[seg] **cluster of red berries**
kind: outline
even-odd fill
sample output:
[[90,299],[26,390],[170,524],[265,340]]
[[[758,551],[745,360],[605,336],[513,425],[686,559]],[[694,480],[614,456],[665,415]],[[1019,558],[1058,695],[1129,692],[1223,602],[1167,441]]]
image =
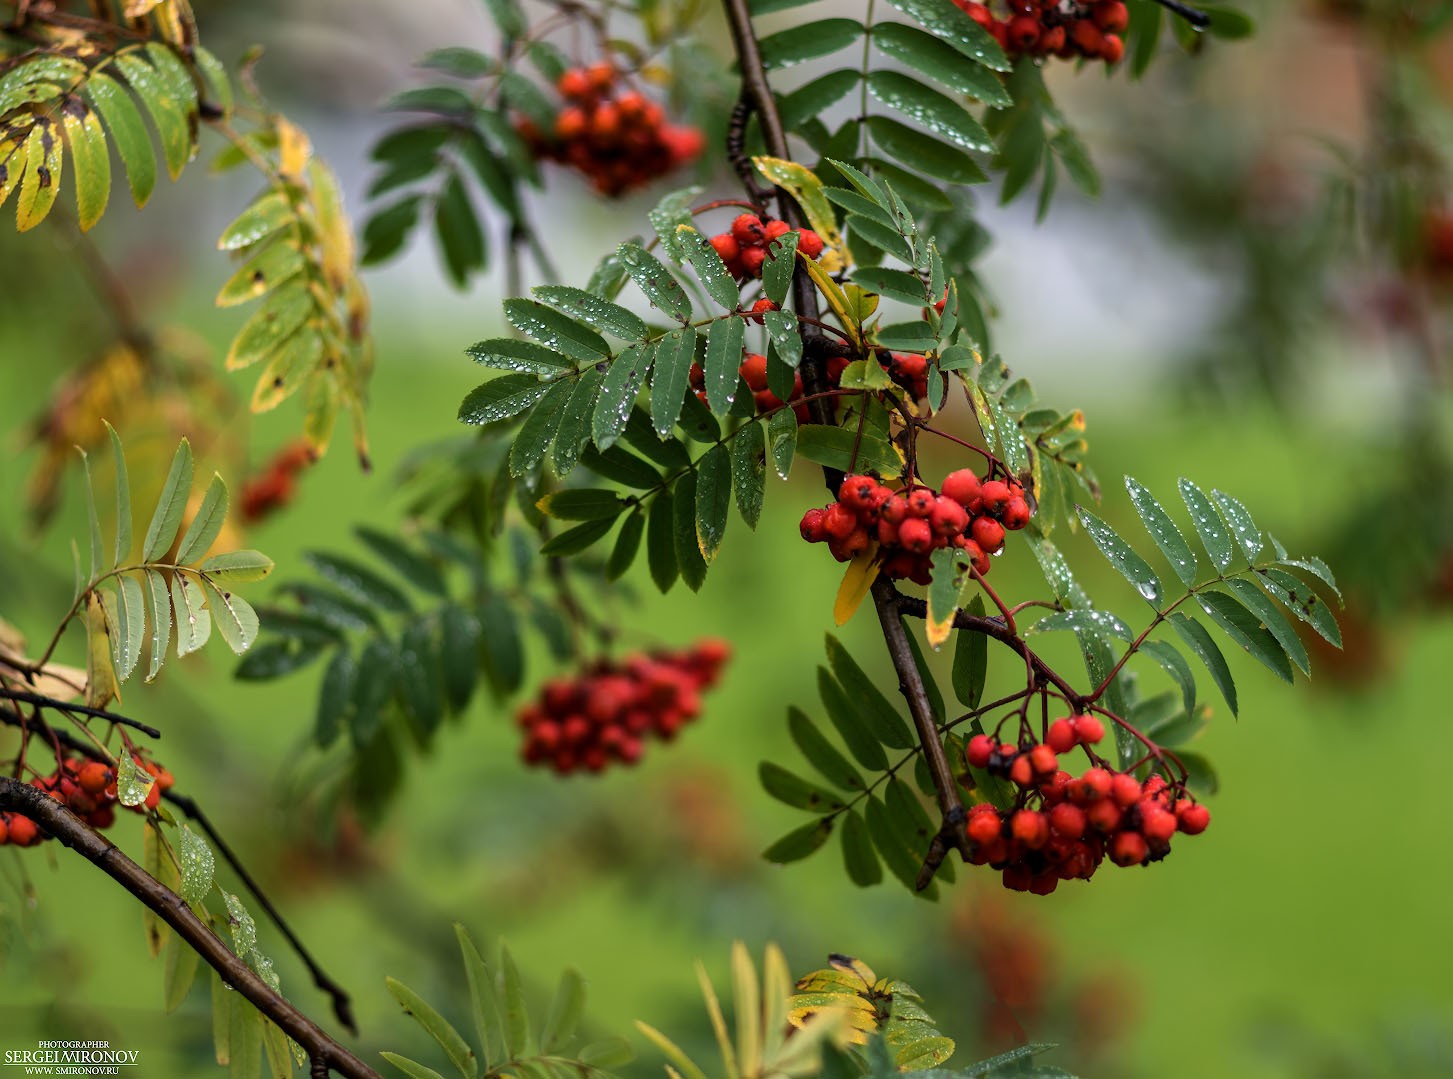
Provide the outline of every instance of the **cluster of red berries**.
[[694,127],[666,124],[663,107],[632,88],[617,93],[623,75],[611,63],[604,62],[566,70],[555,84],[566,103],[556,117],[553,131],[543,132],[529,120],[521,120],[517,128],[538,158],[568,164],[583,173],[601,194],[612,197],[644,185],[696,158],[706,146],[702,132]]
[[729,230],[711,237],[709,241],[737,279],[761,278],[764,264],[772,258],[769,248],[773,242],[791,231],[798,232],[798,251],[808,258],[816,260],[821,254],[825,245],[819,235],[811,229],[792,229],[786,222],[779,220],[764,220],[756,214],[744,213],[734,219]]
[[561,774],[582,770],[599,773],[614,761],[633,765],[642,755],[645,739],[652,735],[667,741],[701,712],[700,692],[713,686],[730,654],[730,647],[722,640],[707,639],[686,650],[635,654],[622,661],[600,660],[576,678],[547,681],[538,699],[520,710],[517,719],[526,734],[522,755],[528,765],[548,765]]
[[286,506],[294,497],[296,486],[296,476],[316,461],[316,453],[306,441],[296,441],[278,452],[262,472],[244,483],[240,499],[241,520],[246,524],[258,523]]
[[965,755],[970,766],[1010,780],[1020,790],[1014,808],[1002,810],[984,802],[970,808],[965,826],[972,848],[971,863],[1000,869],[1005,888],[1043,895],[1053,892],[1061,880],[1089,879],[1106,858],[1122,868],[1163,860],[1177,831],[1193,836],[1206,830],[1210,821],[1210,812],[1157,774],[1143,780],[1096,763],[1077,778],[1060,768],[1059,757],[1076,747],[1097,744],[1105,734],[1103,722],[1091,715],[1059,718],[1050,725],[1044,742],[1001,743],[984,733],[969,740]]
[[931,551],[951,546],[958,548],[981,576],[989,573],[989,556],[1003,549],[1006,531],[1023,529],[1033,513],[1018,482],[980,478],[967,468],[946,475],[941,492],[916,484],[897,492],[870,475],[848,475],[840,485],[837,501],[823,509],[809,509],[800,522],[801,536],[810,543],[825,542],[838,562],[845,562],[877,543],[883,574],[890,578],[907,578],[923,586],[931,582]]
[[[30,784],[66,806],[93,828],[106,829],[114,823],[118,795],[115,771],[106,763],[78,758],[64,758],[51,775],[31,779]],[[0,813],[0,845],[9,844],[19,847],[34,846],[48,837],[33,820],[17,812]],[[173,774],[154,763],[135,758],[137,764],[156,779],[144,802],[132,808],[137,812],[146,812],[158,804],[162,792],[173,785]]]
[[954,0],[955,4],[988,31],[1010,55],[1055,56],[1064,59],[1102,59],[1111,64],[1118,63],[1124,54],[1123,34],[1129,23],[1129,11],[1123,0],[1008,0],[1004,17],[996,17],[988,4],[966,0]]

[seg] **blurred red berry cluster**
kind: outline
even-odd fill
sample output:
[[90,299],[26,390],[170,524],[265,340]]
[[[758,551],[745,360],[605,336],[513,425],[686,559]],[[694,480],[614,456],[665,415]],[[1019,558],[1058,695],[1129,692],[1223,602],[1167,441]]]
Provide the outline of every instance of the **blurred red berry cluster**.
[[695,127],[666,124],[663,107],[633,88],[621,89],[626,77],[607,61],[568,70],[561,75],[555,86],[566,102],[548,133],[527,120],[520,120],[517,127],[537,158],[567,164],[584,174],[599,193],[613,197],[646,184],[696,158],[705,147],[704,135]]
[[869,475],[848,475],[839,487],[838,500],[825,508],[808,510],[800,524],[801,536],[810,543],[826,542],[835,559],[844,563],[876,543],[883,574],[890,578],[907,578],[924,586],[931,581],[931,552],[950,546],[960,549],[981,576],[989,573],[989,556],[1003,549],[1006,530],[1020,530],[1028,524],[1032,511],[1018,482],[979,478],[972,470],[964,469],[946,475],[941,493],[923,485],[913,485],[897,491]]
[[288,505],[296,493],[296,475],[316,461],[316,454],[307,442],[300,440],[288,445],[277,453],[262,472],[245,482],[240,496],[240,517],[244,524],[256,524]]
[[1129,10],[1123,0],[1095,0],[1091,2],[1076,0],[1011,0],[1002,6],[1002,14],[996,16],[990,5],[972,0],[953,0],[956,5],[992,34],[1009,55],[1054,56],[1064,59],[1102,59],[1111,64],[1119,63],[1124,53],[1123,34],[1129,23]]
[[[104,762],[68,757],[61,760],[52,774],[32,779],[30,784],[66,806],[93,828],[104,829],[114,824],[118,793],[115,772]],[[34,821],[19,812],[0,813],[0,845],[9,844],[19,847],[33,846],[49,838]],[[133,758],[155,781],[145,800],[132,808],[140,814],[158,805],[162,792],[173,785],[173,775],[153,762]]]
[[730,654],[730,646],[718,639],[706,639],[685,650],[633,654],[621,661],[600,660],[574,678],[547,681],[537,699],[520,710],[517,719],[526,736],[521,755],[528,765],[548,765],[561,774],[579,771],[600,772],[613,763],[633,764],[643,755],[645,740],[652,736],[669,742],[686,723],[701,714],[701,692],[714,686]]
[[1061,880],[1089,879],[1106,858],[1121,867],[1149,864],[1167,857],[1174,834],[1198,835],[1210,825],[1209,811],[1157,774],[1144,779],[1095,763],[1078,778],[1060,768],[1059,757],[1076,747],[1097,744],[1106,734],[1102,721],[1091,714],[1060,718],[1050,725],[1044,743],[1021,739],[1020,744],[1002,743],[983,733],[969,740],[965,753],[967,765],[1009,780],[1018,790],[1013,807],[1002,810],[986,802],[971,807],[965,827],[973,848],[971,863],[1000,869],[1005,888],[1044,895],[1053,892]]

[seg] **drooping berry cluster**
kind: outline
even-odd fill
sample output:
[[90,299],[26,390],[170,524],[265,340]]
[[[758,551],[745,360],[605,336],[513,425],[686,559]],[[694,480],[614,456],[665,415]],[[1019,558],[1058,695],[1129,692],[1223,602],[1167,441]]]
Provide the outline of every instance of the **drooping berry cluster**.
[[294,497],[297,475],[316,461],[316,453],[306,442],[298,441],[285,447],[274,456],[264,471],[244,483],[240,498],[240,515],[244,524],[256,524],[286,506]]
[[556,117],[553,131],[544,132],[527,120],[520,121],[517,127],[538,158],[568,164],[583,173],[600,193],[612,197],[644,185],[696,158],[706,146],[702,132],[694,127],[666,124],[663,107],[632,88],[621,89],[625,77],[610,63],[602,62],[565,71],[555,85],[566,102]]
[[996,17],[989,4],[965,0],[954,0],[956,5],[992,34],[1009,55],[1054,56],[1064,59],[1102,59],[1111,64],[1119,63],[1124,51],[1123,34],[1128,25],[1129,11],[1123,0],[1011,0],[1002,6],[1005,14]]
[[[115,771],[103,762],[68,757],[62,760],[51,775],[31,779],[30,784],[66,806],[94,829],[107,829],[114,823],[118,795]],[[50,837],[32,820],[19,812],[0,813],[0,845],[9,844],[19,847],[33,846]],[[162,792],[173,785],[173,774],[154,763],[136,758],[136,763],[156,779],[145,800],[132,809],[142,814],[159,803]]]
[[634,764],[643,753],[645,740],[651,735],[669,742],[685,724],[700,715],[700,692],[714,686],[731,650],[724,641],[709,638],[686,650],[635,654],[622,661],[599,661],[576,678],[547,681],[538,699],[520,710],[517,718],[526,735],[521,755],[527,764],[548,765],[561,775],[580,770],[600,772],[613,762]]
[[769,250],[771,243],[792,230],[798,233],[798,251],[808,258],[817,259],[825,248],[822,240],[814,230],[802,228],[794,230],[782,220],[765,220],[754,214],[744,213],[734,219],[729,230],[711,237],[710,242],[737,280],[761,277],[764,264],[774,256]]
[[1011,480],[981,479],[967,468],[946,475],[941,493],[923,485],[913,485],[897,491],[869,475],[849,475],[839,487],[838,500],[825,508],[808,510],[800,524],[801,536],[810,543],[826,542],[835,559],[844,563],[876,543],[883,574],[890,578],[907,578],[924,586],[931,581],[931,552],[950,546],[958,548],[981,576],[989,573],[989,556],[1003,549],[1006,530],[1023,529],[1032,515],[1021,485]]
[[1149,864],[1167,856],[1175,832],[1197,835],[1209,826],[1210,812],[1157,774],[1143,780],[1097,763],[1076,778],[1060,767],[1059,757],[1078,745],[1091,746],[1105,737],[1104,723],[1092,715],[1059,718],[1050,725],[1044,742],[1001,743],[984,733],[969,740],[965,754],[968,765],[1009,780],[1019,790],[1013,807],[1002,810],[984,802],[970,808],[965,828],[973,850],[970,862],[1000,870],[1005,888],[1044,895],[1053,892],[1061,880],[1089,879],[1106,859],[1121,867]]

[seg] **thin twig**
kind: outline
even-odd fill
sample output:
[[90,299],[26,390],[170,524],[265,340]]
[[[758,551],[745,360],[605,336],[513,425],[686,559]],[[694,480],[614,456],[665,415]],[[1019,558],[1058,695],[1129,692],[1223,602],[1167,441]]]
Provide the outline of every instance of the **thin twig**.
[[107,710],[95,708],[13,688],[7,685],[0,685],[0,698],[100,719],[132,728],[154,739],[160,739],[163,733],[151,726]]

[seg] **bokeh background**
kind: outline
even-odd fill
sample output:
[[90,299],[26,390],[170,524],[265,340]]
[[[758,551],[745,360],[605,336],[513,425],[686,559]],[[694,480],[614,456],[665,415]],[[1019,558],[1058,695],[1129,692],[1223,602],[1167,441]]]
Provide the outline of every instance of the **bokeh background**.
[[[1053,406],[1083,406],[1107,520],[1134,528],[1119,477],[1129,472],[1166,498],[1179,475],[1232,492],[1293,550],[1325,554],[1347,587],[1346,654],[1314,652],[1314,680],[1288,687],[1228,649],[1243,701],[1240,721],[1218,706],[1200,746],[1221,774],[1212,830],[1148,872],[1108,872],[1044,898],[1004,892],[993,875],[964,872],[936,905],[911,897],[892,880],[866,891],[849,884],[835,847],[785,870],[762,863],[757,852],[799,820],[756,786],[757,761],[795,758],[783,724],[786,703],[816,709],[815,680],[839,568],[796,539],[796,518],[823,495],[808,472],[771,488],[756,536],[736,521],[702,592],[658,595],[641,565],[630,579],[640,603],[620,613],[626,646],[725,636],[736,654],[703,719],[633,770],[566,780],[520,767],[510,709],[480,701],[408,770],[403,792],[376,831],[328,827],[298,801],[318,775],[309,742],[318,667],[274,685],[237,684],[221,651],[174,665],[159,686],[126,690],[125,706],[165,730],[157,754],[204,804],[331,974],[353,991],[364,1049],[433,1055],[384,990],[385,973],[404,980],[468,1028],[451,922],[511,945],[541,1006],[559,968],[574,964],[592,985],[591,1030],[624,1033],[640,1017],[696,1048],[709,1040],[690,965],[699,956],[722,985],[731,941],[781,943],[797,972],[844,951],[916,986],[966,1062],[1026,1038],[1063,1044],[1049,1059],[1085,1076],[1431,1076],[1453,1074],[1453,931],[1445,772],[1453,740],[1443,676],[1453,655],[1446,326],[1450,281],[1429,270],[1413,223],[1440,205],[1453,63],[1377,35],[1339,4],[1245,3],[1259,23],[1255,38],[1162,58],[1144,82],[1056,68],[1051,83],[1106,176],[1098,201],[1064,190],[1043,223],[1023,201],[1001,208],[992,185],[974,193],[994,242],[980,269],[996,304],[995,347]],[[146,956],[139,909],[92,870],[50,846],[0,853],[0,1048],[28,1048],[37,1037],[101,1037],[142,1052],[146,1076],[209,1075],[210,1011],[204,982],[173,1017],[161,1014],[161,964]],[[296,503],[245,537],[296,577],[304,549],[348,547],[351,524],[397,525],[401,501],[391,477],[417,443],[456,434],[456,404],[480,378],[463,347],[504,330],[498,269],[461,294],[446,287],[428,237],[370,275],[379,357],[370,421],[375,472],[365,476],[342,444],[305,477]],[[67,465],[56,516],[42,531],[29,524],[26,491],[41,458],[28,436],[59,379],[104,346],[114,329],[57,235],[0,230],[1,614],[43,640],[69,602],[69,536],[84,534],[74,466]],[[428,48],[493,40],[483,4],[313,1],[197,6],[208,45],[229,61],[254,41],[266,47],[257,76],[274,102],[307,127],[360,212],[384,96],[415,83],[410,61]],[[215,365],[243,316],[210,305],[229,268],[211,240],[253,193],[247,177],[209,178],[196,166],[137,215],[117,202],[94,234],[149,324],[183,326]],[[644,212],[669,185],[608,205],[559,172],[533,209],[567,281],[581,284],[600,253],[644,224]],[[201,460],[236,482],[293,436],[299,414],[287,408],[257,419],[219,412],[215,430],[247,431],[245,460]],[[1080,536],[1064,542],[1091,593],[1133,611],[1128,590]],[[262,933],[292,1000],[322,1020],[327,1005],[273,932]],[[862,615],[839,632],[869,669],[889,680],[872,620]],[[994,572],[1009,597],[1044,590],[1031,563],[1011,550]],[[634,1075],[659,1074],[660,1060],[639,1040]],[[542,648],[530,647],[531,682],[555,669]],[[139,848],[139,824],[125,819],[117,842]],[[141,458],[168,451],[122,431]],[[729,176],[704,174],[709,192],[731,193]]]

